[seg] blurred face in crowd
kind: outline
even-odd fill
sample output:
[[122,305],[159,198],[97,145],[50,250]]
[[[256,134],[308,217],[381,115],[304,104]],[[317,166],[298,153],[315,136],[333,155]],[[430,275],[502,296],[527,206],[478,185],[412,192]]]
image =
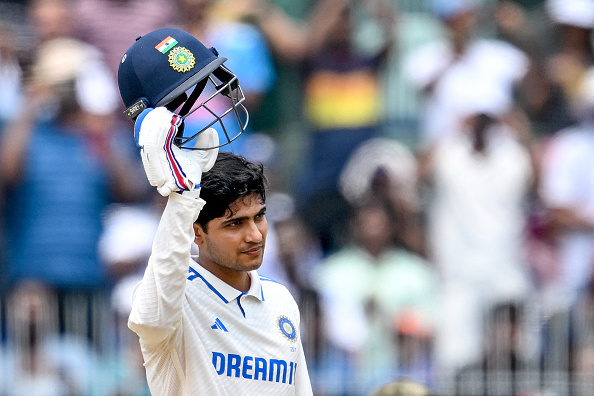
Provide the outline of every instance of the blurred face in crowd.
[[369,206],[359,209],[356,215],[354,225],[354,230],[356,238],[362,246],[374,256],[380,255],[391,243],[393,235],[393,231],[388,214],[381,206]]
[[477,16],[475,10],[469,9],[464,11],[458,12],[445,19],[444,20],[444,24],[448,29],[454,43],[460,46],[466,43],[470,36],[477,22]]
[[30,6],[30,16],[37,35],[40,41],[45,41],[56,38],[71,36],[72,32],[71,15],[68,2],[65,0],[34,0]]
[[187,23],[192,22],[202,22],[207,20],[209,13],[211,7],[213,3],[213,0],[180,0],[179,4],[180,8],[180,18]]

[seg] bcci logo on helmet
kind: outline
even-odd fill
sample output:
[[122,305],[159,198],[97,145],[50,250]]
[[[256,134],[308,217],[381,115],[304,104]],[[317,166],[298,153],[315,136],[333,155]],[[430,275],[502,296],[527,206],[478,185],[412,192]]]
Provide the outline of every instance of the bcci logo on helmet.
[[[162,28],[138,37],[123,56],[118,68],[118,85],[123,103],[126,107],[125,115],[134,122],[144,109],[163,106],[185,119],[191,117],[186,124],[181,124],[179,134],[175,136],[175,145],[190,150],[208,150],[229,144],[245,131],[249,120],[249,114],[244,104],[245,97],[235,74],[222,64],[228,59],[219,56],[215,48],[207,48],[197,39],[183,30],[171,28]],[[217,147],[196,147],[197,135],[213,127],[221,138]]]
[[189,50],[184,47],[177,46],[171,50],[168,56],[170,66],[175,70],[179,72],[186,72],[190,70],[194,67],[195,63],[195,58],[193,54]]

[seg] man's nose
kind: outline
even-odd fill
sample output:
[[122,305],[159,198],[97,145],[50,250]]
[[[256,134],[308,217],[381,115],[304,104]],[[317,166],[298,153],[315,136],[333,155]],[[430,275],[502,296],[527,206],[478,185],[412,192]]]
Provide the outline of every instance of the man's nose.
[[263,236],[262,232],[258,226],[255,222],[251,221],[248,225],[246,232],[245,238],[246,242],[259,242],[262,240]]

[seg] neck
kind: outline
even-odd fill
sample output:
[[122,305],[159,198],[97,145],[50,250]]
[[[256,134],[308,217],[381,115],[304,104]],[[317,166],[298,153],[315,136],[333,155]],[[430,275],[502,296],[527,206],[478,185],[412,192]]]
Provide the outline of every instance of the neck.
[[243,292],[247,292],[251,285],[251,279],[247,271],[240,271],[223,267],[211,261],[205,260],[201,260],[199,256],[198,262],[202,267],[206,269],[224,282],[236,289]]

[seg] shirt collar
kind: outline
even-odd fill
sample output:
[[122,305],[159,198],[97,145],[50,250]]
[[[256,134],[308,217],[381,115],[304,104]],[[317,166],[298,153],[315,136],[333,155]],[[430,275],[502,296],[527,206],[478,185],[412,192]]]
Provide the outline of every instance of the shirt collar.
[[199,275],[209,288],[222,299],[225,303],[229,303],[244,294],[253,296],[263,302],[264,300],[262,285],[260,278],[256,270],[250,271],[248,273],[251,279],[249,290],[245,293],[238,290],[226,283],[196,262],[192,267]]

